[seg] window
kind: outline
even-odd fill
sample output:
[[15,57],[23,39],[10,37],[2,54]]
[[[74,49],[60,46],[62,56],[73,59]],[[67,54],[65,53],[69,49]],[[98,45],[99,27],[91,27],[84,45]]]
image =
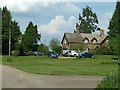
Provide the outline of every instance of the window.
[[88,40],[86,39],[85,38],[84,43],[88,43]]
[[64,40],[64,44],[67,44],[67,42],[68,41]]
[[92,42],[93,43],[97,43],[97,39],[95,37],[91,40]]
[[94,39],[93,42],[94,43],[98,42]]

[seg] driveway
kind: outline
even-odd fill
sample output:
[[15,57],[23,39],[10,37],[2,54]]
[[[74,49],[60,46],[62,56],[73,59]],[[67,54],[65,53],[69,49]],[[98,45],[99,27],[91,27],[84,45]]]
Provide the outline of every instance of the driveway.
[[76,76],[78,75],[74,76],[68,76],[58,75],[60,76],[56,75],[44,75],[32,74],[25,72],[22,71],[18,69],[13,68],[9,66],[3,65],[2,68],[2,88],[95,88],[98,82],[100,82],[102,80],[103,76]]

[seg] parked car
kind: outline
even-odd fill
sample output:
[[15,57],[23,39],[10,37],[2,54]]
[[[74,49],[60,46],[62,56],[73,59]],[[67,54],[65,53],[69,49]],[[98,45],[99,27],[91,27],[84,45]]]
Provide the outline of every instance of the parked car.
[[71,50],[67,52],[62,55],[67,57],[68,56],[73,57],[77,57],[78,55],[78,53],[76,51],[72,50]]
[[48,53],[48,57],[54,58],[58,58],[58,54],[54,51],[49,51]]
[[94,54],[89,52],[86,52],[81,54],[80,52],[79,57],[84,58],[90,58],[94,57]]
[[44,56],[45,54],[41,52],[37,51],[33,53],[35,54],[33,55],[38,56]]
[[68,52],[65,52],[64,54],[63,52],[63,56],[68,57]]
[[20,56],[29,56],[29,53],[26,51],[25,51],[21,53]]

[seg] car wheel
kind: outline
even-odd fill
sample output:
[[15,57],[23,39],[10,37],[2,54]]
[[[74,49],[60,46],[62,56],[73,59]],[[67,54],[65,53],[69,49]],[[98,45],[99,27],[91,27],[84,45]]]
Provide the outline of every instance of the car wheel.
[[75,57],[78,55],[74,54],[74,58]]

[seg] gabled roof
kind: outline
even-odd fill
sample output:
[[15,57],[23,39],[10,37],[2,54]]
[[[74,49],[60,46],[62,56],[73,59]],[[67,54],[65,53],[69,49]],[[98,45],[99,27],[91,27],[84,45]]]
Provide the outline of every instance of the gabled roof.
[[85,38],[84,36],[83,41],[86,39],[89,41],[89,40],[86,36]]
[[107,33],[106,35],[99,36],[101,35],[99,34],[92,34],[80,33],[83,39],[87,37],[89,40],[90,41],[94,39],[95,38],[96,38],[98,43],[101,43],[104,39],[108,37]]
[[107,33],[105,36],[105,34],[101,36],[100,34],[93,34],[79,33],[64,33],[64,35],[61,43],[63,43],[64,38],[66,38],[68,43],[77,43],[82,42],[86,37],[89,41],[93,41],[91,40],[95,39],[97,40],[97,43],[101,43],[108,37]]
[[62,43],[65,37],[66,37],[66,38],[68,42],[68,43],[73,42],[73,43],[77,43],[82,41],[82,37],[81,34],[75,33],[64,33],[64,35],[61,43]]

